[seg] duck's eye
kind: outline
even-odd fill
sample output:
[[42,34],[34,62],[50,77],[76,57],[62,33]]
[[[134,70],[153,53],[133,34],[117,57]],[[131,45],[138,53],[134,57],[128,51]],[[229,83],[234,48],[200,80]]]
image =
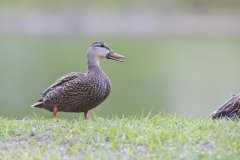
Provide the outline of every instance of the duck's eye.
[[106,47],[102,44],[101,43],[100,47],[104,48]]

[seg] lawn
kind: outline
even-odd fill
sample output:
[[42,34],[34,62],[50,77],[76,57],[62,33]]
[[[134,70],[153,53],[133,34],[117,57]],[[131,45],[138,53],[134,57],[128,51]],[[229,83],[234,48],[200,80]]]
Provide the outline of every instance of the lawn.
[[179,117],[165,114],[156,114],[154,115],[138,115],[126,117],[119,117],[115,116],[106,118],[99,117],[95,115],[91,116],[90,120],[86,121],[81,118],[75,120],[63,119],[59,118],[55,123],[48,119],[38,117],[32,118],[25,118],[21,120],[6,118],[0,118],[0,160],[9,159],[185,159],[239,159],[240,155],[240,126],[238,121],[226,120],[196,119],[183,116]]

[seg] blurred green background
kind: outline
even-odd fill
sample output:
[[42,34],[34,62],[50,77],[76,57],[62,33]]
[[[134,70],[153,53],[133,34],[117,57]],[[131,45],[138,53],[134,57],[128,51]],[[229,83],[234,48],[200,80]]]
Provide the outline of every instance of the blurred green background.
[[[178,115],[185,114],[196,117],[207,117],[233,93],[238,93],[240,88],[240,74],[239,70],[240,64],[240,0],[212,0],[208,1],[188,0],[165,0],[159,1],[155,0],[145,1],[141,0],[121,1],[79,1],[75,0],[69,1],[35,1],[25,0],[21,1],[0,1],[0,116],[21,117],[39,115],[51,118],[51,113],[42,109],[32,109],[28,107],[37,100],[40,93],[54,81],[65,73],[76,71],[87,72],[86,52],[90,44],[95,41],[104,41],[115,51],[127,57],[125,63],[119,63],[102,59],[101,65],[112,81],[112,92],[107,100],[92,111],[100,116],[119,115],[126,115],[138,113],[159,112],[164,111]],[[70,113],[59,113],[59,117],[78,118],[80,114]]]

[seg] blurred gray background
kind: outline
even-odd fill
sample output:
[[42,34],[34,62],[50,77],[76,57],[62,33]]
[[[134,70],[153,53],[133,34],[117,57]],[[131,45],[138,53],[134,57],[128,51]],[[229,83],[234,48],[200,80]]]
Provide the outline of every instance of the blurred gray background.
[[[67,1],[51,1],[43,0],[39,1],[22,0],[18,1],[0,1],[0,115],[6,117],[29,117],[37,115],[51,118],[51,113],[42,109],[32,109],[28,107],[37,100],[40,93],[54,81],[65,73],[76,71],[86,72],[87,68],[86,59],[86,50],[93,41],[104,41],[115,51],[126,56],[127,60],[123,63],[105,60],[101,60],[101,66],[111,79],[113,87],[112,92],[107,100],[91,112],[99,116],[126,115],[151,112],[156,113],[163,111],[179,115],[183,114],[195,117],[207,117],[220,105],[229,98],[231,93],[239,93],[240,87],[240,0],[148,0],[112,1],[108,0],[92,1],[75,0]],[[71,113],[59,113],[60,118],[78,118],[81,114]]]

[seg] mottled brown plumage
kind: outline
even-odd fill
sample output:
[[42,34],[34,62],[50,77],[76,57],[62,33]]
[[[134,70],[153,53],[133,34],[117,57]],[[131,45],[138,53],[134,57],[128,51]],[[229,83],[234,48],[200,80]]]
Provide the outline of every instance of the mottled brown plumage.
[[99,58],[105,58],[112,59],[118,61],[123,61],[124,57],[115,53],[109,49],[106,45],[101,42],[94,42],[88,50],[88,72],[86,73],[72,72],[65,75],[56,81],[42,93],[41,93],[39,101],[32,105],[32,107],[44,108],[52,112],[53,112],[53,119],[55,119],[57,111],[70,112],[84,112],[85,119],[89,118],[88,117],[87,112],[101,103],[107,98],[110,93],[111,89],[111,82],[107,76],[99,66]]
[[214,111],[211,115],[212,119],[223,118],[240,118],[240,94],[236,94],[238,95],[232,95],[232,96],[226,103],[221,106],[220,107],[218,110]]

